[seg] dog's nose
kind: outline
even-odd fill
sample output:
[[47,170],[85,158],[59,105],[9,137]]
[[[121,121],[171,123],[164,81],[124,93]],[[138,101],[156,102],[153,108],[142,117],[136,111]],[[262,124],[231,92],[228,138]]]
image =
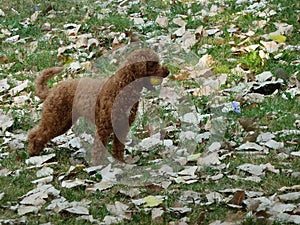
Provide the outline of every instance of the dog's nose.
[[164,72],[164,75],[167,76],[171,73],[170,72],[168,68],[169,67],[164,66],[163,68]]

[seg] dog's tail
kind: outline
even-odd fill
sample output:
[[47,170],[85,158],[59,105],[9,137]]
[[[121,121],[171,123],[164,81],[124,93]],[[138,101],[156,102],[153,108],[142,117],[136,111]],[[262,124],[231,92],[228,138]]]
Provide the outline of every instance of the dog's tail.
[[45,100],[49,92],[49,89],[47,85],[47,81],[52,77],[57,74],[63,71],[63,67],[50,67],[52,68],[48,68],[41,71],[38,76],[35,80],[36,96],[38,96],[40,99]]

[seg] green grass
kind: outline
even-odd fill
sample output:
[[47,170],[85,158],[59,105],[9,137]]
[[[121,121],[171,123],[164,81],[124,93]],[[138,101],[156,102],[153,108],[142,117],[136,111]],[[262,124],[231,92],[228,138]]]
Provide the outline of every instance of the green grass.
[[[260,125],[264,126],[268,126],[268,130],[272,132],[292,128],[295,121],[294,115],[298,113],[300,108],[299,104],[297,99],[290,99],[286,100],[280,97],[280,93],[274,97],[269,97],[265,99],[265,101],[260,104],[255,108],[243,111],[242,115],[246,117],[252,118],[256,116],[259,116]],[[275,118],[270,120],[271,115],[275,115]]]
[[[197,36],[197,42],[190,53],[180,53],[179,57],[194,63],[203,55],[200,51],[205,44],[213,46],[204,54],[210,54],[215,62],[212,66],[214,74],[228,73],[228,78],[224,89],[243,81],[243,77],[231,71],[239,65],[252,75],[256,75],[264,71],[270,71],[277,76],[278,69],[284,69],[286,84],[292,75],[299,71],[300,67],[289,63],[299,59],[299,53],[295,51],[284,51],[280,59],[288,62],[284,65],[273,57],[281,51],[269,55],[269,59],[262,60],[259,56],[259,49],[248,53],[233,54],[232,47],[238,47],[243,39],[226,31],[234,24],[239,30],[238,34],[254,29],[253,22],[265,19],[254,13],[239,13],[251,3],[237,5],[231,0],[225,1],[224,5],[212,0],[206,6],[196,1],[188,3],[178,1],[174,4],[170,4],[166,1],[141,1],[131,5],[127,1],[128,10],[123,14],[118,14],[118,2],[96,2],[91,0],[79,1],[68,0],[64,1],[41,1],[12,0],[3,2],[1,8],[7,16],[0,18],[1,28],[6,28],[14,35],[20,35],[20,39],[24,39],[26,43],[5,43],[6,36],[0,35],[0,56],[8,57],[8,63],[14,63],[13,67],[0,69],[1,79],[8,78],[8,83],[14,87],[17,81],[29,80],[29,86],[20,94],[28,94],[34,91],[33,80],[38,71],[48,67],[67,64],[79,51],[75,49],[65,53],[61,57],[57,57],[57,49],[72,43],[63,31],[64,24],[71,23],[81,24],[80,34],[90,33],[101,42],[99,47],[92,49],[96,54],[91,60],[99,70],[115,71],[115,66],[97,59],[112,48],[114,37],[110,32],[115,32],[116,38],[124,32],[126,37],[121,43],[128,44],[131,33],[138,33],[144,41],[151,37],[171,34],[179,27],[172,23],[173,19],[187,15],[183,19],[187,22],[186,29],[195,29],[202,25],[205,30],[217,25],[223,33],[219,38]],[[228,188],[238,188],[254,191],[263,191],[266,197],[278,194],[278,188],[299,184],[299,177],[287,176],[286,170],[300,171],[299,157],[289,158],[283,161],[277,157],[278,153],[299,150],[300,137],[292,134],[284,137],[278,135],[274,140],[286,142],[293,140],[297,144],[287,145],[285,150],[273,151],[263,157],[245,156],[234,153],[223,161],[228,167],[221,170],[210,166],[197,171],[199,182],[190,185],[173,183],[167,190],[158,190],[148,186],[140,187],[141,193],[135,198],[141,198],[151,195],[163,195],[167,197],[161,206],[166,211],[159,221],[152,221],[151,212],[143,209],[139,210],[132,204],[131,198],[119,193],[120,189],[133,188],[125,185],[117,185],[105,191],[92,193],[86,192],[84,187],[70,189],[62,188],[58,177],[66,174],[72,164],[70,160],[72,152],[69,148],[55,148],[57,164],[52,166],[55,178],[51,184],[61,191],[60,195],[71,201],[91,200],[89,212],[96,219],[102,221],[109,213],[106,204],[114,204],[117,200],[128,205],[132,211],[132,217],[130,221],[125,220],[119,224],[167,224],[172,221],[179,221],[184,215],[168,211],[169,207],[180,205],[180,198],[183,191],[190,190],[200,193],[202,203],[206,201],[205,194]],[[227,131],[222,140],[227,143],[233,141],[239,144],[247,134],[241,130],[237,119],[245,117],[258,117],[258,125],[257,132],[273,132],[289,129],[295,129],[293,124],[299,117],[300,107],[298,98],[282,99],[282,95],[285,91],[281,90],[278,94],[266,97],[263,102],[256,104],[248,102],[241,106],[241,114],[230,113],[226,115]],[[134,123],[130,133],[139,140],[151,136],[150,128],[160,129],[165,126],[175,126],[176,130],[166,133],[166,138],[170,138],[177,147],[187,147],[179,139],[179,134],[185,125],[181,123],[179,117],[188,112],[192,106],[201,114],[211,113],[211,97],[199,97],[190,94],[179,100],[180,111],[176,113],[176,107],[166,106],[160,108],[155,100],[150,108],[145,108]],[[20,197],[37,186],[30,182],[36,179],[37,169],[23,170],[28,166],[24,163],[27,158],[27,142],[24,149],[15,150],[4,144],[4,134],[0,132],[0,153],[10,153],[0,158],[0,170],[21,171],[6,177],[0,175],[0,193],[5,192],[4,196],[0,201],[0,219],[18,218],[16,212],[8,208],[19,203]],[[255,34],[243,46],[258,44],[264,39],[260,35],[276,31],[275,22],[283,22],[294,26],[291,34],[287,35],[286,45],[299,45],[300,39],[298,31],[300,29],[297,12],[300,8],[299,0],[291,0],[288,5],[285,0],[273,0],[268,3],[268,8],[275,10],[277,14],[271,17],[266,26],[254,30]],[[227,220],[231,215],[240,214],[244,220],[243,225],[254,225],[267,224],[278,225],[287,223],[277,221],[271,222],[246,216],[246,209],[238,210],[230,208],[224,203],[216,203],[205,205],[191,203],[185,205],[192,208],[192,212],[186,214],[190,219],[190,224],[208,224],[217,220]],[[2,100],[4,112],[11,112],[15,124],[7,130],[13,134],[25,133],[36,124],[39,102],[31,100],[20,106],[13,106],[14,96],[4,95]],[[82,220],[78,220],[76,215],[64,213],[52,214],[44,208],[53,200],[51,196],[38,214],[28,214],[27,224],[40,224],[50,222],[54,224],[91,224]],[[243,163],[262,164],[270,163],[280,170],[279,174],[267,172],[259,177],[263,180],[259,183],[231,179],[227,176],[233,174],[245,178],[248,174],[236,168]],[[141,148],[131,154],[141,156],[136,165],[158,167],[151,160],[160,159],[164,146],[154,146],[146,156]],[[185,79],[180,81],[170,81],[169,86],[183,90],[201,87],[202,83],[194,79]],[[77,168],[68,175],[68,179],[89,179],[97,182],[102,179],[100,174],[92,176]],[[38,6],[41,13],[35,22],[27,26],[19,24],[34,13],[34,6]],[[182,65],[176,64],[171,56],[166,63],[173,76],[181,73]],[[81,121],[75,128],[75,133],[94,133],[94,129]],[[222,11],[213,16],[205,16],[201,18],[202,10],[209,11],[212,5],[223,7]],[[162,28],[154,22],[158,16],[167,16],[170,25],[166,28]],[[144,18],[145,22],[154,21],[147,27],[135,26],[132,20],[134,16]],[[50,39],[43,39],[49,32],[41,30],[44,22],[50,22],[53,28]],[[219,174],[223,173],[224,177],[218,181],[206,180],[205,177]],[[207,148],[208,142],[204,141],[196,147],[195,153],[201,152]],[[60,75],[48,83],[51,87],[56,85],[58,81],[67,78]],[[51,7],[57,12],[54,18],[48,19]],[[236,95],[228,95],[224,100],[229,101],[236,100]],[[204,131],[204,123],[194,130],[199,133]],[[30,44],[34,40],[38,43],[34,52]],[[234,58],[236,62],[228,62],[228,58]],[[187,165],[196,165],[194,162]],[[152,99],[153,95],[146,98]]]

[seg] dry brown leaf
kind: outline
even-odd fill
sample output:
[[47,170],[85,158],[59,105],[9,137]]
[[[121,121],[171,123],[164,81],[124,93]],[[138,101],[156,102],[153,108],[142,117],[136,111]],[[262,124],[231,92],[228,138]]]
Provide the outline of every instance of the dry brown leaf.
[[157,223],[162,224],[163,222],[163,218],[164,210],[161,208],[153,208],[151,211],[151,216],[152,220],[156,222]]
[[245,191],[243,190],[240,190],[236,191],[233,197],[228,203],[229,204],[231,204],[241,206],[245,198]]
[[199,69],[204,70],[202,69],[206,69],[210,67],[214,64],[215,64],[215,61],[214,61],[212,56],[208,54],[206,54],[204,55],[200,58],[198,63],[197,63],[195,67],[199,70]]
[[192,93],[194,97],[195,96],[199,96],[200,97],[205,96],[209,96],[214,93],[211,87],[209,86],[205,86],[196,90]]
[[264,42],[266,41],[261,41],[261,43],[265,48],[268,53],[272,53],[277,52],[279,48],[279,44],[278,44],[274,41]]
[[0,65],[7,63],[9,60],[7,56],[0,56]]
[[187,23],[187,21],[186,23],[183,19],[179,18],[174,18],[172,21],[173,23],[181,27],[185,27]]
[[163,28],[166,28],[168,25],[168,17],[157,17],[156,21],[155,21],[157,24]]
[[182,37],[185,33],[186,32],[186,28],[184,27],[180,27],[180,28],[176,30],[173,34],[178,37]]
[[172,80],[176,80],[181,81],[191,78],[190,77],[188,73],[181,73],[181,74],[174,76],[171,77]]
[[238,120],[239,124],[243,127],[244,130],[249,131],[255,131],[257,128],[256,129],[258,117],[251,118],[247,117],[242,117],[244,118],[239,118]]
[[11,114],[9,113],[5,114],[7,113],[2,112],[2,110],[0,110],[0,127],[3,132],[8,128],[12,126],[14,122],[14,120]]
[[283,191],[296,190],[300,190],[300,185],[292,185],[294,186],[287,187],[285,186],[278,189],[278,191],[285,192]]

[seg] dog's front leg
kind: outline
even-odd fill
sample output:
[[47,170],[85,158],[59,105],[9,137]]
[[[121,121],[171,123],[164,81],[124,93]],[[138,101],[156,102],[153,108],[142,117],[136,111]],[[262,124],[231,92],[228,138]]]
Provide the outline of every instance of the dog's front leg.
[[126,137],[121,139],[123,140],[119,140],[120,136],[119,139],[114,133],[113,145],[112,154],[114,158],[121,162],[124,162],[124,149],[125,145],[122,143],[125,141],[127,134],[123,136],[125,136]]
[[104,162],[107,151],[106,147],[109,139],[109,132],[103,132],[103,130],[99,129],[96,130],[94,140],[94,145],[92,150],[91,155],[92,164],[95,166],[101,164],[105,163]]
[[[130,111],[129,118],[124,114],[124,110],[119,116],[117,120],[118,128],[119,129],[115,130],[113,144],[112,154],[114,158],[121,162],[124,162],[124,151],[126,139],[130,128],[135,119],[138,107],[139,102],[136,102],[133,106]],[[127,122],[127,121],[129,122],[129,127]]]

